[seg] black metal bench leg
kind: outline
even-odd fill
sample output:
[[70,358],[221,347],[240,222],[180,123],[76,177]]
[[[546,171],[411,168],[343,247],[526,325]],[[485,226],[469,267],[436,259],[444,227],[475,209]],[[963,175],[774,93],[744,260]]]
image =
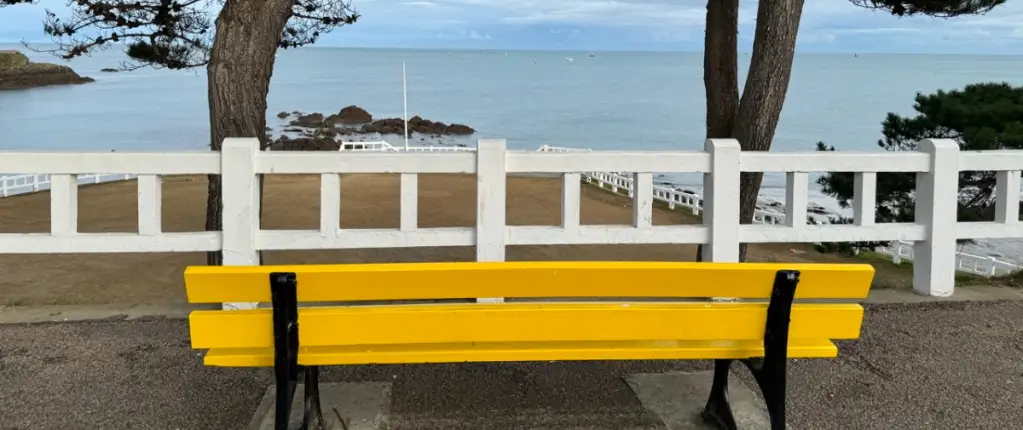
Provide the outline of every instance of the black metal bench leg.
[[321,430],[325,428],[325,423],[322,415],[318,382],[318,367],[314,366],[308,366],[304,368],[305,370],[305,379],[304,383],[305,387],[304,398],[304,418],[302,428],[304,430]]
[[[786,426],[786,379],[787,345],[792,302],[799,279],[799,271],[784,270],[777,272],[768,308],[764,340],[765,357],[742,360],[751,371],[764,398],[770,417],[770,426],[772,430],[784,430]],[[707,404],[701,415],[708,422],[723,430],[738,430],[728,399],[727,386],[731,360],[716,360],[713,384]]]
[[273,312],[274,352],[274,367],[276,396],[274,429],[279,430],[288,430],[291,407],[297,382],[298,371],[297,358],[298,344],[297,289],[296,275],[292,273],[271,273],[270,278]]
[[713,383],[707,404],[701,415],[704,420],[714,425],[720,429],[733,430],[737,428],[728,397],[728,380],[731,364],[733,360],[715,360]]

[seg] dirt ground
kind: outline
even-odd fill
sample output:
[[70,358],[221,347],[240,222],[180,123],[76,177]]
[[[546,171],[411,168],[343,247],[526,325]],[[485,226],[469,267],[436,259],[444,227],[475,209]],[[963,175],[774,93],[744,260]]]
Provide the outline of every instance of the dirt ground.
[[[4,276],[0,281],[0,305],[81,304],[131,303],[136,304],[185,302],[182,275],[185,266],[206,264],[204,253],[142,253],[138,254],[0,254]],[[399,184],[397,175],[345,175],[342,179],[341,223],[343,228],[397,228],[399,224]],[[263,222],[263,229],[319,229],[319,176],[279,175],[266,177]],[[457,175],[419,175],[419,227],[473,226],[475,222],[476,177]],[[574,260],[692,261],[697,253],[694,245],[568,245],[564,246],[509,246],[506,258],[517,261]],[[79,231],[84,232],[137,232],[137,187],[134,180],[80,187],[79,194]],[[266,252],[265,264],[392,262],[441,261],[474,261],[473,247],[292,251]],[[509,225],[559,225],[561,180],[531,177],[509,177],[507,185],[507,221]],[[165,177],[163,191],[163,230],[170,233],[203,230],[206,187],[205,177]],[[49,232],[49,192],[0,198],[0,233]],[[630,199],[588,186],[582,187],[581,220],[583,224],[631,224]],[[865,262],[834,255],[819,254],[805,244],[771,244],[750,246],[750,261],[821,262]],[[909,288],[911,274],[907,268],[876,261],[875,287]],[[654,225],[690,224],[698,221],[687,213],[654,207]]]

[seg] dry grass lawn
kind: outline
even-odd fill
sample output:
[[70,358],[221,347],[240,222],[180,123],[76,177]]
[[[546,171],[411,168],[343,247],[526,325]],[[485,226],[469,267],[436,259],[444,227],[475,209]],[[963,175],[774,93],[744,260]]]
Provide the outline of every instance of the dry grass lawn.
[[[186,266],[205,264],[204,253],[143,253],[139,254],[0,254],[4,277],[0,281],[0,305],[140,303],[184,303],[182,272]],[[345,228],[397,228],[399,224],[399,188],[397,175],[345,175],[342,180],[341,224]],[[319,176],[280,176],[268,176],[265,187],[263,229],[319,229]],[[424,227],[474,226],[476,187],[474,176],[450,175],[421,175],[419,182],[419,226]],[[81,187],[79,199],[79,226],[81,232],[137,232],[137,192],[134,180]],[[603,260],[692,261],[697,250],[695,245],[590,245],[582,246],[513,246],[506,251],[508,260]],[[266,252],[266,264],[449,261],[474,261],[474,250],[470,247]],[[510,176],[507,186],[507,219],[509,225],[557,225],[560,221],[560,179]],[[203,227],[206,186],[205,177],[167,177],[163,186],[163,225],[166,232],[201,231]],[[49,193],[42,192],[0,199],[0,233],[49,232]],[[630,199],[585,185],[582,190],[581,217],[582,224],[631,224]],[[820,254],[801,244],[752,245],[748,254],[752,261],[818,262],[864,262],[838,256]],[[875,286],[905,288],[911,284],[904,268],[879,261]],[[662,225],[695,223],[695,217],[657,206],[654,211],[654,224]]]

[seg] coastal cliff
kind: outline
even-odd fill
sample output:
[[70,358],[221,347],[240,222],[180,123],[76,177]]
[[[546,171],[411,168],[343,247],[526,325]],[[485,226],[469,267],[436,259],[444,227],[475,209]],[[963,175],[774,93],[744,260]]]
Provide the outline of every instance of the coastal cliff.
[[45,63],[33,63],[23,54],[17,51],[9,50],[0,50],[0,90],[14,90],[53,85],[59,85],[80,84],[94,82],[92,78],[80,76],[67,66]]

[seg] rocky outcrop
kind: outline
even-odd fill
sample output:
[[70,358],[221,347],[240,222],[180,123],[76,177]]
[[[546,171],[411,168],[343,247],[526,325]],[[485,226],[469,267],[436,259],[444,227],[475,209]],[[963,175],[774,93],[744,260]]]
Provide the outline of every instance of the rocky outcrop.
[[286,136],[281,136],[280,138],[272,142],[269,149],[272,151],[338,151],[342,143],[331,138],[310,137],[290,138]]
[[[408,128],[409,134],[416,133],[432,135],[470,135],[476,132],[474,129],[466,125],[458,124],[453,124],[449,125],[442,122],[436,122],[416,116],[408,120]],[[389,118],[375,121],[369,124],[363,125],[359,132],[366,133],[393,134],[402,134],[404,129],[404,121],[400,118]]]
[[94,82],[94,79],[80,76],[67,66],[44,63],[33,63],[23,54],[17,51],[0,51],[0,90],[14,90],[53,85],[67,85]]
[[470,135],[476,132],[474,129],[466,125],[458,124],[450,124],[445,128],[445,132],[442,134],[455,135]]
[[[337,129],[343,134],[403,134],[405,130],[405,121],[401,118],[389,118],[374,120],[372,115],[363,108],[352,105],[341,109],[338,113],[327,116],[321,113],[304,114],[298,111],[277,113],[277,118],[284,119],[295,116],[287,125],[286,132],[293,132],[298,128],[317,130],[326,129]],[[451,135],[464,136],[474,134],[476,130],[467,125],[454,123],[450,124],[428,120],[417,115],[408,120],[408,131],[409,135],[416,133],[434,136]]]
[[324,115],[320,113],[314,113],[306,115],[300,115],[294,120],[289,123],[289,125],[300,127],[313,128],[317,128],[325,126],[324,121]]
[[[405,130],[405,121],[401,118],[389,118],[374,120],[371,114],[362,108],[352,105],[342,109],[337,113],[326,116],[321,113],[304,114],[298,111],[277,113],[277,117],[281,119],[292,118],[281,131],[289,134],[272,141],[270,150],[336,151],[343,145],[348,149],[360,149],[363,144],[351,141],[363,138],[349,138],[348,136],[372,134],[401,135]],[[415,115],[408,122],[408,130],[410,137],[414,132],[420,135],[420,142],[427,136],[434,138],[442,136],[464,136],[476,133],[472,127],[462,124],[448,124],[432,121]]]
[[357,106],[351,105],[342,109],[336,114],[331,115],[325,119],[326,122],[332,124],[343,124],[347,125],[356,124],[362,124],[371,123],[373,119],[372,115],[362,108]]
[[[359,130],[362,133],[396,134],[404,134],[404,121],[400,118],[389,118],[374,121],[373,123],[363,125]],[[412,125],[410,121],[409,133],[413,132]]]

